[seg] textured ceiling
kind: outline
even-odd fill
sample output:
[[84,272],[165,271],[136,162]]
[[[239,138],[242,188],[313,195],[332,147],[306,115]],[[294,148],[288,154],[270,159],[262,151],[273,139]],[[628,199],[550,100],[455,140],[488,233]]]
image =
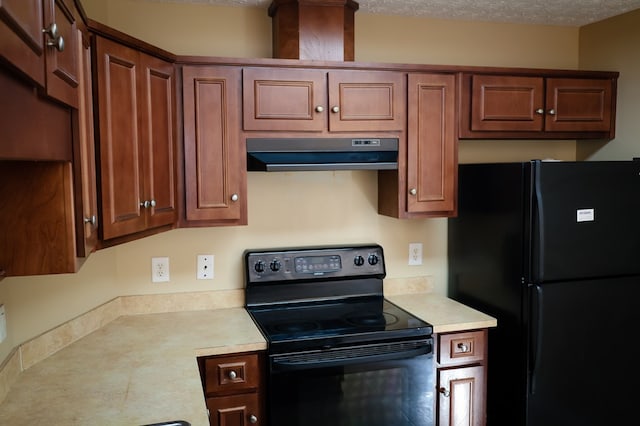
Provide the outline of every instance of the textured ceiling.
[[[576,26],[584,25],[640,8],[640,0],[358,0],[360,6],[359,13],[414,16],[448,19],[540,24]],[[232,6],[257,6],[267,8],[272,0],[137,0],[141,1],[161,1],[179,3],[190,3]]]

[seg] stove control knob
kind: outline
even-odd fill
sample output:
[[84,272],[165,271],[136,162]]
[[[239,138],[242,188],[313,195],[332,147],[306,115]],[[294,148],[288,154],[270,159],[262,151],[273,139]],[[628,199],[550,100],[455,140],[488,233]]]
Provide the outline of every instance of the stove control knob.
[[378,264],[379,262],[379,257],[375,254],[370,254],[368,257],[368,263],[373,266]]
[[271,271],[276,272],[278,272],[279,271],[281,267],[281,263],[279,260],[275,259],[270,263],[270,267]]
[[365,260],[363,256],[359,255],[356,255],[354,259],[354,263],[356,266],[360,266],[364,265]]
[[266,264],[264,261],[260,260],[259,261],[255,263],[254,268],[256,272],[260,273],[264,272],[266,268]]

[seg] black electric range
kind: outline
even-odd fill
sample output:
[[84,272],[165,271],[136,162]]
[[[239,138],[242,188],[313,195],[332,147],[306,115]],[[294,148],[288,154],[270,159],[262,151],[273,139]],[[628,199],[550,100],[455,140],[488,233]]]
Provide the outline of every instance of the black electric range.
[[358,245],[345,247],[316,247],[272,250],[253,250],[245,252],[246,307],[268,342],[271,353],[333,347],[365,343],[429,337],[432,333],[432,326],[385,299],[383,293],[382,281],[386,273],[382,248],[378,245]]

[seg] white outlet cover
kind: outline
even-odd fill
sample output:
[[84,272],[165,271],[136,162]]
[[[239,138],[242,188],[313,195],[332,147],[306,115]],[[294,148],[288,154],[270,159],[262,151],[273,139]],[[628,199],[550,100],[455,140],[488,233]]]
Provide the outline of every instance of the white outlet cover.
[[169,257],[155,257],[151,259],[151,270],[152,282],[169,282],[170,280]]
[[409,253],[408,264],[413,266],[418,265],[422,265],[423,261],[422,257],[423,247],[422,243],[409,243]]
[[203,255],[197,255],[197,280],[214,280],[214,255],[208,254]]

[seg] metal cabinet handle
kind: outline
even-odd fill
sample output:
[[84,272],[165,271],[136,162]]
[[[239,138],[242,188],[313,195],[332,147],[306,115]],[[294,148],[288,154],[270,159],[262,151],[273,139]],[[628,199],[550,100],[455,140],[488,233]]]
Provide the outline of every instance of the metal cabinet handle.
[[462,352],[469,352],[470,349],[469,346],[463,343],[459,343],[457,346],[461,351]]
[[147,200],[146,200],[142,202],[140,202],[140,207],[144,208],[148,208],[150,204],[151,203]]
[[556,110],[554,109],[550,109],[548,112],[549,115],[556,115]]
[[442,394],[443,396],[448,398],[450,395],[450,391],[447,389],[443,387],[439,387],[441,388],[438,388],[438,392]]
[[415,188],[411,188],[409,192],[410,194],[410,195],[414,196],[417,195],[417,189]]
[[340,112],[340,108],[337,106],[333,106],[331,110],[334,113],[336,113]]
[[323,112],[324,111],[324,107],[320,105],[319,105],[315,107],[315,111],[319,113]]
[[235,202],[239,200],[239,198],[238,194],[234,194],[236,193],[232,194],[230,198],[231,198],[231,201]]
[[257,423],[258,419],[255,415],[254,416],[253,414],[249,416],[249,422],[253,424]]
[[237,378],[237,373],[235,371],[231,370],[228,374],[229,379],[233,380]]
[[150,199],[150,207],[155,207],[157,203],[156,204],[156,200],[152,199],[151,201]]
[[93,216],[84,218],[84,223],[86,223],[90,224],[95,227],[97,223],[97,219],[96,215],[91,215]]
[[47,34],[51,39],[55,39],[58,35],[58,33],[57,24],[54,22],[49,25],[49,27],[45,28],[42,29],[42,33]]
[[47,41],[47,46],[55,47],[59,52],[63,52],[65,48],[65,45],[64,40],[62,36],[59,36]]
[[535,113],[540,115],[544,114],[544,109],[540,108],[539,108],[535,110]]

